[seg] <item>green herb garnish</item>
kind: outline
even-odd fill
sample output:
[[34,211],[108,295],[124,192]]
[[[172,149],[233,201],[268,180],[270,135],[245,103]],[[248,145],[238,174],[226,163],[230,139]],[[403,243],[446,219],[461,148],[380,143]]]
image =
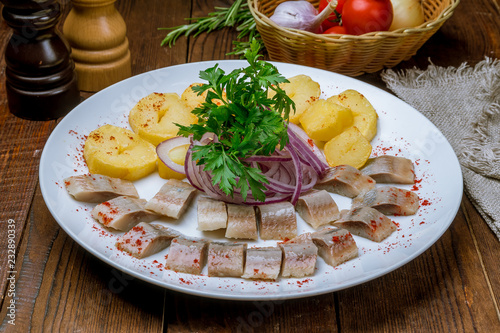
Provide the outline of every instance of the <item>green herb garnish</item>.
[[[237,69],[226,75],[217,65],[199,73],[201,78],[209,83],[191,88],[199,94],[207,92],[206,100],[202,105],[191,112],[198,117],[198,123],[188,126],[177,125],[180,129],[178,134],[184,136],[192,134],[195,140],[200,140],[205,133],[214,133],[220,142],[212,142],[206,145],[192,147],[193,159],[200,165],[204,165],[204,171],[211,171],[213,184],[218,186],[227,196],[233,196],[234,190],[239,189],[244,201],[250,189],[255,200],[265,201],[265,186],[268,182],[260,170],[243,161],[247,157],[257,155],[270,156],[277,148],[282,149],[288,142],[287,127],[290,110],[295,110],[295,104],[277,84],[289,81],[280,74],[275,66],[259,59],[259,43],[252,39],[249,49],[244,54],[250,66],[241,69]],[[272,98],[268,98],[268,88],[277,92]],[[221,100],[218,104],[213,100]]]
[[250,42],[242,40],[247,36],[249,41],[255,38],[259,43],[259,49],[262,50],[264,45],[257,30],[255,21],[250,11],[246,0],[237,0],[229,7],[215,7],[213,12],[209,13],[206,17],[192,18],[187,18],[191,23],[170,28],[159,28],[159,30],[171,30],[163,40],[161,46],[167,45],[172,47],[177,39],[183,35],[187,37],[191,35],[194,37],[204,32],[209,33],[212,31],[221,29],[225,27],[235,27],[238,32],[237,41],[233,41],[233,51],[227,55],[243,55],[250,47]]

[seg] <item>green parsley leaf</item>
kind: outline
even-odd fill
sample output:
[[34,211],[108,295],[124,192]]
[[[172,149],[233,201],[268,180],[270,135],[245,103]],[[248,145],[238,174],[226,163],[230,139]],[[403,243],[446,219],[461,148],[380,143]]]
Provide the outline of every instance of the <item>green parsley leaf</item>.
[[[208,82],[192,88],[199,95],[207,91],[207,96],[203,104],[192,111],[198,118],[198,123],[188,126],[177,125],[179,129],[178,135],[187,136],[192,134],[195,140],[199,140],[206,133],[214,133],[218,138],[218,142],[212,142],[204,146],[193,146],[193,159],[199,165],[203,165],[203,171],[211,171],[213,184],[221,189],[227,196],[232,196],[237,188],[245,201],[249,191],[256,200],[264,201],[267,180],[260,169],[244,161],[248,157],[256,155],[270,156],[277,148],[282,149],[288,142],[287,128],[289,113],[295,109],[295,104],[278,85],[287,81],[272,64],[259,59],[259,42],[253,39],[244,55],[250,66],[234,70],[227,74],[217,65],[200,72],[200,78]],[[267,98],[269,88],[277,93],[271,98]],[[214,99],[223,102],[214,103]]]

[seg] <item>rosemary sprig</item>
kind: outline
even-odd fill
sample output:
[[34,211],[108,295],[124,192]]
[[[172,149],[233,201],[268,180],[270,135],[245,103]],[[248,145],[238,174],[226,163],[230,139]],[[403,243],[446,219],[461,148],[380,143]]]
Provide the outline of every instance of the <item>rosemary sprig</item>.
[[174,27],[166,28],[159,28],[159,30],[170,30],[160,45],[172,47],[180,36],[191,36],[195,37],[204,32],[209,33],[212,31],[221,29],[225,27],[235,27],[239,33],[236,41],[233,41],[233,51],[227,55],[240,55],[242,58],[246,50],[250,48],[250,42],[245,40],[250,40],[255,39],[259,44],[259,52],[265,47],[256,28],[254,19],[248,7],[248,3],[244,0],[237,0],[229,7],[215,7],[213,12],[204,17],[194,18],[186,18],[190,23]]

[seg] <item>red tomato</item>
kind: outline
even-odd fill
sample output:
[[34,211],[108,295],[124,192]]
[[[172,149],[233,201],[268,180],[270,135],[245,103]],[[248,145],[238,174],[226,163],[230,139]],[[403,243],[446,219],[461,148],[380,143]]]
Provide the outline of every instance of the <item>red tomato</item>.
[[346,0],[346,1],[343,7],[342,18],[342,22],[346,29],[350,34],[359,35],[375,31],[387,31],[392,23],[393,15],[393,8],[390,0]]
[[[334,26],[339,26],[339,21],[338,23],[339,18],[334,11],[330,15],[322,24],[323,31],[325,31],[330,28]],[[333,1],[331,0],[320,0],[320,2],[318,8],[318,12],[322,12],[324,8],[326,8],[329,2]],[[346,0],[339,0],[336,7],[336,12],[340,15],[342,12],[343,7]]]
[[322,33],[325,34],[349,34],[344,26],[335,26],[330,28],[324,32]]

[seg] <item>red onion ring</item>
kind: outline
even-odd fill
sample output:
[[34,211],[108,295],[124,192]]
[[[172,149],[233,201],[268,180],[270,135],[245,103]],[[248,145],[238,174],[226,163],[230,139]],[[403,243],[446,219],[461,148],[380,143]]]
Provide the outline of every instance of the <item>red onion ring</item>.
[[157,155],[164,164],[171,169],[176,172],[184,174],[185,170],[184,166],[183,166],[172,161],[168,153],[173,149],[177,147],[191,143],[189,138],[183,137],[173,137],[175,138],[168,139],[160,143],[156,148]]
[[[282,151],[277,150],[270,156],[252,156],[245,159],[246,162],[261,170],[268,181],[265,192],[266,198],[264,202],[254,199],[249,190],[244,201],[240,189],[235,189],[232,197],[227,195],[219,188],[218,184],[213,185],[211,171],[203,171],[203,165],[198,165],[192,158],[192,147],[196,145],[204,145],[214,142],[218,142],[218,138],[212,133],[205,134],[200,141],[194,141],[190,138],[178,137],[162,142],[157,148],[158,155],[163,162],[173,170],[185,174],[188,180],[194,187],[215,199],[237,204],[258,205],[280,202],[288,200],[294,205],[302,193],[312,189],[324,170],[329,167],[323,154],[302,129],[290,123],[288,128],[289,142]],[[190,143],[191,145],[186,155],[185,164],[183,168],[169,159],[168,152],[177,146]]]

